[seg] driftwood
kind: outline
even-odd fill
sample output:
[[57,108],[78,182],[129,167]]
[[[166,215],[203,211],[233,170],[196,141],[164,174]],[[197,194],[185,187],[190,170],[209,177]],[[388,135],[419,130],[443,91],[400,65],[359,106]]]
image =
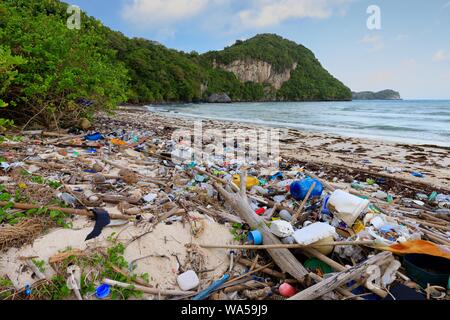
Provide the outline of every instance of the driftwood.
[[[341,272],[343,272],[347,270],[345,267],[334,260],[330,258],[318,251],[313,248],[307,248],[303,249],[307,256],[314,257],[323,262],[324,262],[336,271]],[[387,296],[386,292],[380,289],[374,288],[367,288],[371,291],[379,296],[383,298]]]
[[[264,244],[281,244],[281,242],[270,230],[266,225],[263,219],[255,214],[255,213],[249,205],[246,193],[246,174],[241,174],[241,184],[240,191],[237,193],[228,192],[221,186],[217,183],[213,183],[215,187],[222,196],[241,217],[245,222],[249,224],[251,228],[258,229],[263,235]],[[268,249],[267,251],[274,261],[282,271],[288,273],[296,279],[301,282],[308,273],[308,272],[303,266],[288,249],[276,249],[278,250]]]
[[313,300],[318,298],[336,289],[350,281],[356,279],[360,277],[365,273],[367,268],[372,265],[381,265],[389,261],[392,257],[392,253],[388,252],[382,252],[358,265],[344,271],[338,273],[300,292],[289,299],[290,300]]
[[223,219],[234,223],[238,223],[242,224],[243,222],[241,218],[237,216],[224,212],[218,211],[214,209],[214,211],[201,207],[199,207],[196,209],[205,214],[206,214],[219,217]]
[[[351,298],[355,297],[355,296],[350,290],[340,287],[342,288],[336,288],[336,291],[346,297]],[[323,282],[323,278],[316,274],[312,272],[309,275],[309,277],[315,281],[316,283],[320,283],[322,280]],[[355,299],[359,300],[363,300],[365,299],[356,297]]]
[[136,205],[141,203],[139,198],[127,197],[119,195],[100,195],[99,198],[101,198],[102,201],[109,203],[119,203],[124,201],[125,202]]
[[[94,215],[92,211],[81,209],[75,209],[58,207],[52,206],[48,206],[50,207],[45,207],[49,210],[53,210],[60,211],[64,213],[83,216],[94,217]],[[24,210],[37,209],[43,208],[43,206],[30,204],[18,203],[12,203],[12,208]],[[111,219],[115,219],[128,220],[131,218],[129,216],[121,214],[109,214]],[[0,202],[0,207],[2,207],[6,206],[11,203],[9,202]]]
[[105,278],[102,283],[110,285],[123,288],[132,289],[146,293],[157,295],[176,296],[180,296],[184,295],[195,294],[195,291],[168,290],[154,288],[150,288],[145,286],[129,284]]

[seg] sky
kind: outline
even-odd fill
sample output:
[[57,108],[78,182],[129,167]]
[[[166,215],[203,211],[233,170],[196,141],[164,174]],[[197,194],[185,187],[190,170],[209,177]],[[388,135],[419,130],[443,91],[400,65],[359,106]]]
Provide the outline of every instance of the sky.
[[84,11],[102,21],[105,25],[130,37],[141,37],[159,42],[168,47],[188,52],[195,51],[201,53],[211,50],[219,50],[234,43],[237,39],[244,40],[260,33],[275,33],[301,44],[312,50],[325,68],[354,91],[377,91],[385,89],[393,89],[399,91],[404,99],[450,99],[450,0],[167,0],[66,0],[70,4],[77,5]]

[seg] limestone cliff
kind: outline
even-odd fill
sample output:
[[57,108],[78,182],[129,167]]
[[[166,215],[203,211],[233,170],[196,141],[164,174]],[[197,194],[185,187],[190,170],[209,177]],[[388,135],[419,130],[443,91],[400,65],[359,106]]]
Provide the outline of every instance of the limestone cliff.
[[298,64],[295,62],[291,67],[286,69],[281,72],[276,72],[271,64],[267,62],[259,60],[247,59],[249,60],[236,60],[227,65],[218,64],[215,60],[213,64],[215,68],[219,68],[234,73],[239,80],[244,83],[247,82],[251,82],[263,84],[270,84],[277,90],[281,88],[283,84],[291,79],[291,72],[295,70]]

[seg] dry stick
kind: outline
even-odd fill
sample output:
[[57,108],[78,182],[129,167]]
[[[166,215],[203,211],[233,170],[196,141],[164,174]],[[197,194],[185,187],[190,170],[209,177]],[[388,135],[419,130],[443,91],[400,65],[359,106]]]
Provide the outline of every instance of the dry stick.
[[241,279],[255,273],[267,268],[273,265],[273,262],[271,262],[254,270],[244,274],[238,277],[228,280],[225,284],[233,282]]
[[411,227],[416,228],[417,228],[428,236],[432,240],[444,245],[450,246],[450,242],[439,235],[432,232],[424,228],[418,227],[413,224],[403,220],[400,222]]
[[[354,295],[351,291],[345,288],[339,287],[340,288],[336,288],[335,290],[346,297],[355,298],[358,300],[364,300],[363,298],[359,298]],[[323,278],[316,274],[312,272],[309,275],[309,277],[313,279],[316,283],[318,283],[324,280]]]
[[294,225],[297,221],[297,220],[306,204],[312,192],[316,185],[316,184],[317,183],[313,182],[308,191],[300,206],[298,210],[293,217],[291,224]]
[[[93,213],[87,210],[81,209],[77,209],[65,208],[53,206],[48,206],[50,207],[45,207],[49,210],[54,210],[69,214],[84,216],[94,217]],[[4,202],[0,201],[0,207],[3,207],[12,204],[12,207],[18,209],[24,210],[37,209],[43,208],[43,206],[37,205],[20,203]],[[110,218],[113,219],[129,220],[130,216],[125,215],[121,214],[109,214]]]
[[207,245],[209,244],[200,245],[200,247],[205,248],[212,248],[233,249],[256,250],[277,249],[299,249],[321,247],[330,246],[334,246],[338,245],[343,246],[362,245],[371,246],[378,244],[378,242],[376,241],[342,241],[338,242],[332,242],[326,243],[305,245],[299,244],[285,244],[263,245]]
[[388,252],[381,252],[375,256],[368,259],[362,263],[349,269],[347,269],[316,284],[300,292],[289,299],[290,300],[311,300],[316,299],[333,290],[338,288],[349,281],[357,278],[364,274],[369,266],[377,264],[378,265],[382,264],[388,261],[392,257],[392,253]]
[[[285,274],[282,273],[271,269],[269,268],[263,268],[265,269],[261,269],[261,272],[277,278],[284,279],[286,278]],[[239,258],[237,262],[238,263],[248,267],[252,266],[253,262],[250,260],[243,258]],[[256,268],[260,268],[262,266],[257,264],[258,265],[255,265]]]
[[284,210],[288,211],[291,215],[295,215],[296,214],[295,210],[294,210],[291,208],[283,206],[279,203],[277,203],[273,201],[266,198],[262,199],[256,196],[252,195],[248,195],[248,197],[257,201],[260,203],[272,207],[278,206],[276,207],[280,210]]
[[147,293],[156,295],[156,294],[172,296],[179,296],[193,294],[196,292],[192,291],[169,290],[151,288],[139,285],[135,285],[121,282],[112,280],[107,278],[105,278],[102,282],[109,285],[129,289],[140,291]]
[[212,211],[208,209],[201,207],[197,207],[197,209],[205,214],[216,216],[234,223],[243,223],[242,219],[240,217],[227,213],[219,211]]
[[450,228],[447,224],[447,226],[434,223],[428,222],[419,219],[411,218],[407,218],[413,220],[422,225],[427,226],[433,227],[439,229],[447,231],[450,231]]

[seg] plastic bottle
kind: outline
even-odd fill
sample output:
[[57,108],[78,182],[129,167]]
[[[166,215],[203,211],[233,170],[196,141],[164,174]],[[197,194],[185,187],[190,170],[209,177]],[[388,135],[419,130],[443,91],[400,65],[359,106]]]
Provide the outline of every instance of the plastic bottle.
[[294,181],[290,186],[290,192],[293,198],[299,201],[303,200],[306,196],[312,184],[315,182],[315,185],[312,191],[310,196],[311,198],[316,197],[320,197],[323,191],[323,187],[319,180],[315,179],[308,178],[300,181]]

